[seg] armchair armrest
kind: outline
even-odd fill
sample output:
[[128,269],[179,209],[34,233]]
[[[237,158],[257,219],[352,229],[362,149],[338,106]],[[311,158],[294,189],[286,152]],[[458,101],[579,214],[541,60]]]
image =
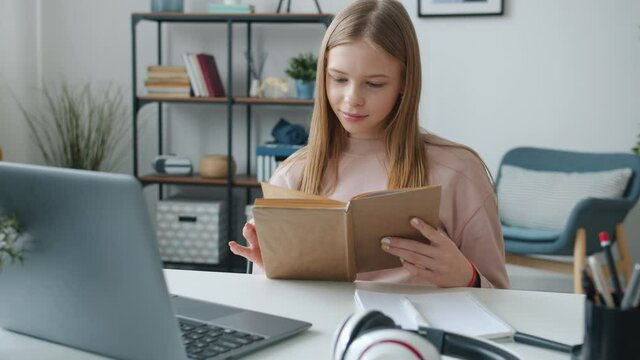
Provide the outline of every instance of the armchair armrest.
[[[577,229],[581,228],[585,228],[587,235],[587,255],[601,250],[598,240],[598,233],[601,231],[606,231],[613,235],[616,224],[622,222],[633,205],[632,201],[620,199],[586,198],[578,203],[571,213],[568,219],[562,237],[562,241],[568,246],[573,246],[573,242]],[[614,243],[617,239],[613,238]]]

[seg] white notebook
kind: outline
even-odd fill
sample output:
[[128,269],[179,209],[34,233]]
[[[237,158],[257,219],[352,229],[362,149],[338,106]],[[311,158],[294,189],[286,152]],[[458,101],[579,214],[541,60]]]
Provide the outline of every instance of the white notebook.
[[391,317],[397,324],[406,329],[417,329],[419,325],[442,329],[448,332],[493,339],[514,336],[515,330],[503,320],[484,306],[476,297],[465,291],[416,295],[394,294],[369,291],[356,288],[355,295],[355,300],[361,310],[378,310]]

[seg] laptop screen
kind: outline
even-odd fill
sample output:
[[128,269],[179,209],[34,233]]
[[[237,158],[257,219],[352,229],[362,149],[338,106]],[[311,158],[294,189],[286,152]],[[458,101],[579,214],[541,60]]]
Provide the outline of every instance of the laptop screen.
[[162,267],[139,182],[131,176],[0,162],[0,214],[13,215],[20,221],[22,235],[28,238],[28,248],[24,264],[5,263],[0,275],[0,325],[10,330],[116,358],[179,359],[186,357],[162,272]]

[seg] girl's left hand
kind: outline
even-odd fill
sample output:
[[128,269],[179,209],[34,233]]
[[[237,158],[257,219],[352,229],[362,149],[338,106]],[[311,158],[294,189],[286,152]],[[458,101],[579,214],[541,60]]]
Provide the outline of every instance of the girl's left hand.
[[418,218],[413,218],[410,223],[426,238],[431,242],[427,244],[414,240],[396,237],[387,237],[381,240],[382,250],[399,257],[404,267],[412,276],[424,279],[430,283],[442,287],[466,287],[472,279],[474,272],[473,266],[449,237]]

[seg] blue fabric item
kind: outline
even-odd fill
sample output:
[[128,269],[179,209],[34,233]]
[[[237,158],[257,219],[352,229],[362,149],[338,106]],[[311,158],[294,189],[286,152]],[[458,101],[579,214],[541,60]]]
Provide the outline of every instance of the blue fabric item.
[[531,170],[504,164],[501,168],[501,174],[500,185],[497,190],[501,220],[505,225],[527,228],[547,229],[559,231],[563,229],[571,212],[580,201],[588,197],[615,199],[620,199],[626,189],[633,171],[629,168],[592,172],[566,172]]
[[281,118],[277,124],[273,127],[271,134],[275,138],[276,142],[282,144],[299,145],[306,144],[308,136],[304,128],[300,125],[290,123],[283,118]]
[[535,229],[502,225],[503,236],[506,238],[507,237],[511,239],[517,239],[521,241],[531,241],[535,242],[548,241],[554,241],[561,235],[560,231],[540,229]]
[[521,232],[514,233],[511,229],[503,230],[506,252],[510,253],[528,255],[573,255],[573,249],[576,231],[580,228],[585,228],[587,235],[587,256],[602,250],[597,237],[600,231],[607,231],[612,237],[612,241],[616,241],[614,232],[616,224],[623,222],[629,211],[636,203],[640,195],[640,156],[629,153],[585,153],[527,147],[513,149],[506,153],[502,160],[496,179],[496,187],[500,186],[501,169],[503,165],[511,165],[533,170],[571,172],[586,172],[603,171],[624,168],[631,168],[634,172],[621,199],[606,199],[588,198],[581,201],[573,208],[564,228],[557,239],[552,241],[542,239],[523,238]]

